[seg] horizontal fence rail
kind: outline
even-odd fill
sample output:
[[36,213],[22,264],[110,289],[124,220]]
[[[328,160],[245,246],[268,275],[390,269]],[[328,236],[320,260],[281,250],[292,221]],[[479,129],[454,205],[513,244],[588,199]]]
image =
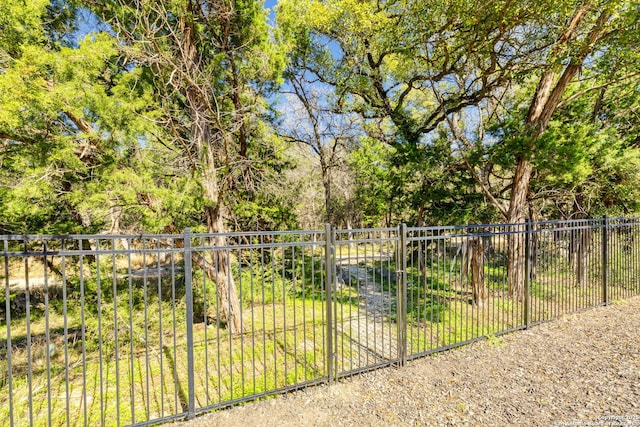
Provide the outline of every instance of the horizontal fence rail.
[[640,221],[635,218],[604,219],[440,227],[335,230],[328,224],[324,230],[214,234],[138,235],[0,236],[0,279],[4,286],[0,308],[0,321],[5,327],[0,340],[0,426],[148,425],[192,417],[199,413],[318,383],[329,383],[341,377],[413,359],[486,337],[521,329],[568,314],[639,294],[640,283]]

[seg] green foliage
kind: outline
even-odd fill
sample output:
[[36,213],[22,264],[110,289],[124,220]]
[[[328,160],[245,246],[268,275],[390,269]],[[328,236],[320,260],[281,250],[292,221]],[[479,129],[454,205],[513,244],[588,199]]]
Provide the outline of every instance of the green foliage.
[[[527,2],[492,3],[491,7],[466,1],[428,2],[403,1],[382,3],[371,1],[338,0],[326,2],[292,0],[279,3],[279,24],[292,34],[303,37],[303,45],[313,52],[308,67],[318,71],[324,80],[332,82],[349,103],[345,107],[372,117],[389,119],[393,126],[390,143],[418,144],[422,136],[432,131],[444,118],[442,107],[456,109],[479,102],[488,93],[487,89],[500,84],[502,69],[496,64],[495,45],[508,50],[517,43],[522,56],[512,57],[508,73],[517,74],[529,66],[527,55],[534,55],[548,42],[549,34],[542,31],[550,7],[558,7],[559,2],[542,2],[534,7]],[[464,84],[463,79],[475,76],[479,78],[471,84]]]
[[19,56],[21,49],[25,44],[34,43],[38,43],[43,41],[43,25],[41,19],[45,12],[45,7],[49,4],[48,0],[37,0],[26,2],[18,0],[5,0],[3,7],[3,12],[0,18],[0,54],[0,60],[2,65],[12,57]]
[[[499,219],[499,204],[507,202],[515,163],[522,158],[530,160],[534,168],[529,197],[531,207],[541,218],[633,214],[640,208],[638,176],[640,129],[637,116],[639,55],[638,6],[626,0],[593,3],[570,43],[558,44],[559,32],[575,12],[576,4],[553,0],[533,3],[522,1],[478,4],[464,0],[383,2],[344,0],[282,0],[277,7],[277,28],[271,28],[261,1],[212,2],[215,10],[186,1],[161,1],[137,6],[115,2],[29,1],[7,0],[0,21],[0,228],[5,233],[135,232],[176,230],[189,226],[204,230],[212,210],[225,218],[227,227],[238,230],[295,228],[299,188],[283,178],[298,162],[283,139],[272,95],[285,78],[305,73],[306,93],[322,92],[322,119],[315,122],[324,133],[319,146],[328,150],[338,135],[349,136],[342,149],[340,173],[348,177],[334,185],[331,197],[333,221],[344,225],[437,224],[484,222]],[[568,86],[546,131],[534,142],[525,122],[530,101],[543,70],[559,71],[583,48],[590,27],[603,9],[613,14],[585,62],[580,76]],[[458,120],[464,143],[445,126]],[[189,32],[195,57],[183,56]],[[152,29],[139,26],[144,22],[155,22]]]
[[180,1],[163,1],[141,7],[110,2],[88,5],[120,35],[131,34],[120,50],[129,58],[133,72],[125,73],[129,88],[144,88],[144,102],[134,104],[138,115],[160,125],[153,129],[150,143],[157,141],[166,149],[179,173],[192,181],[188,186],[196,190],[202,212],[201,220],[211,228],[224,213],[228,217],[230,227],[268,229],[291,225],[290,209],[273,197],[277,174],[289,166],[280,145],[269,124],[269,104],[265,99],[279,83],[285,60],[279,46],[275,44],[261,2],[250,0],[233,2],[213,2],[202,4]]
[[403,222],[414,225],[454,224],[489,221],[496,213],[484,201],[482,195],[478,193],[459,156],[452,151],[452,146],[445,136],[424,145],[393,147],[371,139],[365,139],[360,147],[351,154],[352,163],[357,182],[356,202],[363,214],[364,225],[375,226],[382,223],[384,218],[392,224]]
[[363,224],[367,226],[371,226],[382,223],[385,216],[391,213],[392,194],[391,190],[389,162],[393,149],[376,140],[365,138],[361,143],[361,147],[350,154],[351,165],[356,172],[356,202],[360,207]]
[[517,108],[518,100],[526,91],[520,92],[513,101],[514,108],[499,122],[493,122],[489,129],[495,142],[482,150],[483,154],[496,169],[507,170],[513,168],[517,153],[531,158],[535,173],[531,185],[531,200],[541,218],[598,217],[604,215],[627,215],[636,213],[640,209],[637,187],[640,177],[637,165],[640,152],[636,143],[639,122],[631,112],[635,101],[627,96],[638,88],[636,79],[631,75],[621,76],[619,82],[598,86],[598,79],[608,78],[590,69],[589,74],[596,83],[588,80],[569,86],[566,97],[568,101],[562,104],[546,130],[536,141],[535,151],[522,151],[527,137],[523,118],[527,111]]
[[[568,111],[586,99],[599,102],[598,116],[637,137],[637,120],[617,114],[618,104],[609,110],[606,103],[610,90],[615,88],[623,111],[632,108],[635,90],[629,90],[637,80],[638,55],[632,47],[638,44],[638,9],[627,1],[590,3],[583,20],[567,42],[558,42],[579,5],[560,1],[530,2],[493,2],[489,5],[458,1],[436,2],[375,2],[290,0],[279,4],[278,23],[305,60],[295,64],[318,75],[320,81],[334,86],[337,110],[359,113],[366,122],[367,135],[395,148],[381,168],[361,154],[355,155],[359,205],[365,207],[364,223],[372,225],[424,216],[431,223],[495,220],[508,202],[510,181],[519,158],[534,162],[535,192],[571,194],[604,170],[596,164],[612,164],[598,159],[603,147],[611,148],[612,134],[585,118],[591,116],[590,106],[581,113]],[[590,30],[601,13],[613,13],[606,25],[607,37],[598,38],[596,45],[587,47],[593,54],[584,62],[585,76],[580,87],[570,87],[547,132],[538,140],[524,122],[541,71],[560,71],[583,50]],[[462,137],[444,132],[443,125],[461,121]],[[598,101],[593,96],[601,87],[608,95]],[[627,148],[618,148],[617,157],[631,155]],[[625,211],[632,209],[629,200],[619,200]],[[630,139],[616,130],[617,139]],[[360,150],[368,150],[366,139]],[[410,214],[402,213],[406,205]],[[486,199],[489,192],[495,199]],[[607,204],[614,210],[615,202]]]
[[88,144],[89,135],[79,135],[75,140],[73,125],[65,113],[83,115],[81,104],[87,102],[98,106],[100,97],[104,92],[95,83],[96,77],[101,73],[104,62],[113,52],[105,38],[84,41],[77,50],[61,47],[52,52],[41,21],[46,16],[45,3],[41,3],[42,10],[38,13],[31,11],[33,16],[26,20],[14,15],[16,22],[12,24],[21,29],[20,33],[30,35],[15,40],[11,50],[2,52],[7,59],[7,66],[0,76],[0,133],[3,137],[0,158],[3,167],[0,180],[3,184],[3,212],[0,217],[0,222],[7,231],[18,232],[36,232],[42,230],[68,231],[73,221],[68,214],[65,199],[60,200],[61,193],[68,192],[71,185],[88,172],[88,165],[80,160],[77,145],[83,143]]
[[[163,101],[161,97],[171,72],[157,74],[143,62],[134,63],[140,45],[122,46],[113,33],[95,32],[78,41],[68,32],[77,27],[79,17],[75,2],[51,2],[31,2],[27,9],[12,3],[9,13],[2,16],[3,37],[0,41],[0,128],[1,200],[0,227],[6,232],[120,232],[159,231],[193,226],[204,221],[203,211],[208,204],[198,173],[188,172],[188,159],[168,127],[168,117],[178,132],[189,127],[188,116],[179,111],[185,107],[183,95]],[[257,1],[242,3],[243,10],[233,15],[233,42],[245,49],[243,56],[230,57],[209,50],[215,33],[224,30],[212,24],[201,28],[202,49],[210,56],[209,71],[221,74],[212,86],[219,88],[220,108],[233,109],[237,99],[250,106],[253,115],[244,120],[248,151],[242,168],[218,170],[231,178],[232,186],[245,191],[226,202],[239,215],[241,227],[281,228],[292,225],[291,211],[276,198],[270,198],[268,182],[276,182],[272,175],[289,166],[264,119],[269,107],[256,93],[267,91],[277,82],[282,59],[269,36],[265,13]],[[113,29],[122,31],[138,11],[106,3],[96,9],[105,18],[124,19],[125,25]],[[189,14],[184,2],[167,2],[168,10]],[[228,88],[231,80],[240,82],[239,92]],[[220,117],[232,119],[225,111]],[[148,14],[158,12],[147,7]],[[225,126],[236,127],[230,120]],[[161,49],[172,49],[161,43]]]

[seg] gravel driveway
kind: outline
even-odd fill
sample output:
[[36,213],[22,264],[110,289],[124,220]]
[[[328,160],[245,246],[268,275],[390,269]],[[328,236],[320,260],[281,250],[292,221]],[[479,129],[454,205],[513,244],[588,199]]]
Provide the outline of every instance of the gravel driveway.
[[527,330],[480,342],[455,350],[412,361],[405,368],[389,368],[342,380],[333,386],[318,386],[270,399],[201,416],[191,421],[174,424],[185,427],[218,426],[513,426],[640,426],[640,296],[621,302],[572,315]]

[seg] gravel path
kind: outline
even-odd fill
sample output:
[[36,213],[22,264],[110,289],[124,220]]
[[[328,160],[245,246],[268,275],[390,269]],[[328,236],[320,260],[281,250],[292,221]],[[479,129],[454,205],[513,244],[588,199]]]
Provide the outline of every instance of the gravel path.
[[455,350],[412,361],[405,368],[389,368],[342,380],[336,385],[313,387],[286,395],[201,416],[189,422],[175,424],[184,427],[221,426],[519,426],[585,426],[592,425],[615,426],[640,426],[640,296],[628,300],[565,317],[527,330],[480,342]]

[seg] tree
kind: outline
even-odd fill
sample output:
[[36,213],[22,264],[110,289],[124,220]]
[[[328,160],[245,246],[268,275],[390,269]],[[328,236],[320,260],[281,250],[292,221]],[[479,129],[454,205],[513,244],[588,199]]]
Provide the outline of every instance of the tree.
[[546,16],[546,4],[534,7],[523,2],[493,3],[488,7],[482,4],[472,5],[462,1],[437,2],[433,1],[363,2],[340,0],[325,2],[290,0],[279,5],[279,22],[286,28],[293,27],[298,37],[306,37],[312,54],[305,66],[315,72],[319,79],[333,85],[342,96],[342,108],[357,112],[367,119],[377,119],[392,126],[386,126],[386,142],[392,145],[426,143],[425,138],[452,113],[477,104],[515,77],[537,66],[535,59],[548,43],[545,32],[533,24],[540,24]]
[[[158,104],[155,115],[150,118],[166,130],[161,137],[164,144],[179,154],[201,191],[205,222],[210,233],[224,233],[225,217],[230,213],[232,197],[235,191],[254,191],[255,166],[269,150],[262,149],[263,135],[262,116],[266,111],[263,97],[276,81],[283,62],[270,37],[266,14],[259,1],[215,1],[168,0],[155,2],[131,2],[119,1],[86,3],[114,32],[123,55],[137,68],[142,68],[141,83],[148,83]],[[195,259],[216,283],[222,314],[232,332],[242,332],[240,306],[229,264],[228,254],[223,250],[213,250],[209,259],[196,253]],[[218,234],[211,238],[214,245],[223,247],[226,239]]]
[[[585,39],[581,40],[576,52],[568,55],[568,63],[560,73],[555,62],[556,52],[564,50],[577,36],[582,23],[592,6],[588,3],[582,3],[577,6],[573,16],[567,23],[550,52],[552,60],[543,72],[530,103],[523,130],[522,147],[515,155],[516,163],[510,190],[509,208],[506,213],[506,221],[511,224],[519,224],[525,221],[532,170],[531,155],[536,149],[536,143],[547,128],[550,120],[569,84],[578,72],[586,58],[593,50],[595,44],[602,37],[605,25],[611,16],[611,11],[606,7],[601,10],[593,24],[583,24],[587,27]],[[524,294],[525,255],[524,238],[521,234],[512,234],[509,239],[508,254],[509,287],[511,295],[518,300],[522,299]]]
[[[358,113],[366,123],[363,127],[369,137],[389,144],[397,152],[396,160],[403,162],[399,169],[410,170],[405,164],[415,162],[415,170],[427,171],[431,166],[457,163],[460,159],[442,160],[446,153],[453,154],[451,150],[425,148],[435,139],[431,135],[450,113],[476,104],[492,93],[492,88],[500,87],[514,70],[511,63],[527,68],[525,60],[543,47],[537,36],[522,39],[536,41],[517,48],[524,54],[507,56],[516,36],[516,24],[503,29],[485,8],[469,9],[467,2],[449,2],[446,7],[437,2],[363,2],[341,1],[321,2],[292,0],[278,3],[278,22],[284,32],[295,36],[297,48],[305,60],[292,66],[314,76],[316,82],[331,86],[336,94],[333,110],[345,113]],[[396,173],[396,190],[404,192],[409,188],[417,188],[414,193],[405,197],[416,211],[423,213],[442,201],[445,206],[450,198],[436,191],[420,192],[415,185],[402,185],[400,175]],[[420,189],[431,189],[435,173],[418,184]],[[486,31],[493,34],[490,44],[479,43]],[[455,78],[475,66],[469,79]],[[447,95],[438,99],[440,85],[448,90]],[[504,52],[490,53],[494,45],[501,45]],[[521,5],[516,13],[528,14],[528,9]],[[468,32],[475,24],[478,34]],[[415,178],[408,172],[404,177]]]
[[339,208],[339,198],[336,194],[336,181],[335,176],[339,170],[347,170],[347,153],[352,149],[359,134],[354,118],[333,111],[331,88],[323,85],[316,81],[312,74],[300,64],[305,61],[294,53],[290,60],[286,74],[286,86],[282,91],[287,97],[287,107],[286,118],[282,126],[283,137],[290,142],[306,146],[318,159],[321,180],[324,191],[324,204],[325,208],[324,221],[336,225],[339,218],[345,219],[344,214]]
[[[532,158],[539,148],[537,142],[547,128],[568,87],[580,71],[598,62],[597,57],[629,57],[628,50],[621,56],[622,40],[630,41],[626,27],[636,28],[638,11],[630,1],[603,2],[589,1],[570,3],[560,1],[471,3],[464,1],[433,2],[429,1],[359,2],[340,0],[325,2],[291,0],[280,7],[285,14],[291,9],[304,12],[305,19],[284,21],[290,25],[307,28],[306,36],[319,52],[324,44],[328,46],[311,67],[322,80],[335,86],[343,96],[343,108],[360,113],[364,119],[381,123],[381,139],[395,147],[430,145],[434,142],[433,132],[447,125],[457,146],[459,155],[485,196],[509,223],[522,223],[525,219],[533,167]],[[485,160],[479,153],[496,143],[478,132],[471,139],[460,123],[495,119],[506,98],[534,79],[538,79],[520,125],[513,126],[504,151],[513,162],[501,171],[510,182],[501,189],[494,189],[488,178],[495,170],[479,167]],[[524,240],[514,233],[509,244],[509,276],[511,295],[521,299],[524,280]],[[495,111],[483,118],[482,108]]]
[[121,69],[114,43],[107,34],[98,34],[78,40],[75,36],[77,8],[64,2],[35,1],[25,6],[24,2],[9,2],[7,11],[0,20],[3,30],[0,39],[0,129],[1,195],[0,223],[6,233],[52,232],[56,233],[104,231],[106,217],[112,216],[111,226],[125,221],[114,221],[115,208],[128,209],[133,205],[105,196],[100,202],[93,196],[115,192],[136,200],[136,192],[126,191],[113,176],[117,173],[135,176],[139,159],[133,146],[140,124],[128,111],[127,103],[116,95]]
[[[530,188],[535,156],[545,157],[540,142],[544,137],[554,114],[562,104],[566,105],[588,92],[580,92],[570,97],[564,97],[578,73],[590,71],[596,75],[598,80],[610,83],[615,80],[615,76],[597,67],[599,55],[609,56],[611,51],[616,49],[617,42],[611,39],[616,33],[626,31],[626,27],[637,14],[628,2],[583,2],[576,5],[572,13],[562,26],[557,38],[547,51],[546,64],[541,67],[541,75],[529,102],[526,114],[520,126],[515,126],[517,134],[510,134],[512,151],[515,165],[510,185],[509,206],[505,213],[506,221],[512,224],[522,223],[526,217],[526,212],[529,205]],[[518,234],[510,235],[508,259],[509,281],[511,295],[519,299],[523,297],[524,273],[524,237]]]

